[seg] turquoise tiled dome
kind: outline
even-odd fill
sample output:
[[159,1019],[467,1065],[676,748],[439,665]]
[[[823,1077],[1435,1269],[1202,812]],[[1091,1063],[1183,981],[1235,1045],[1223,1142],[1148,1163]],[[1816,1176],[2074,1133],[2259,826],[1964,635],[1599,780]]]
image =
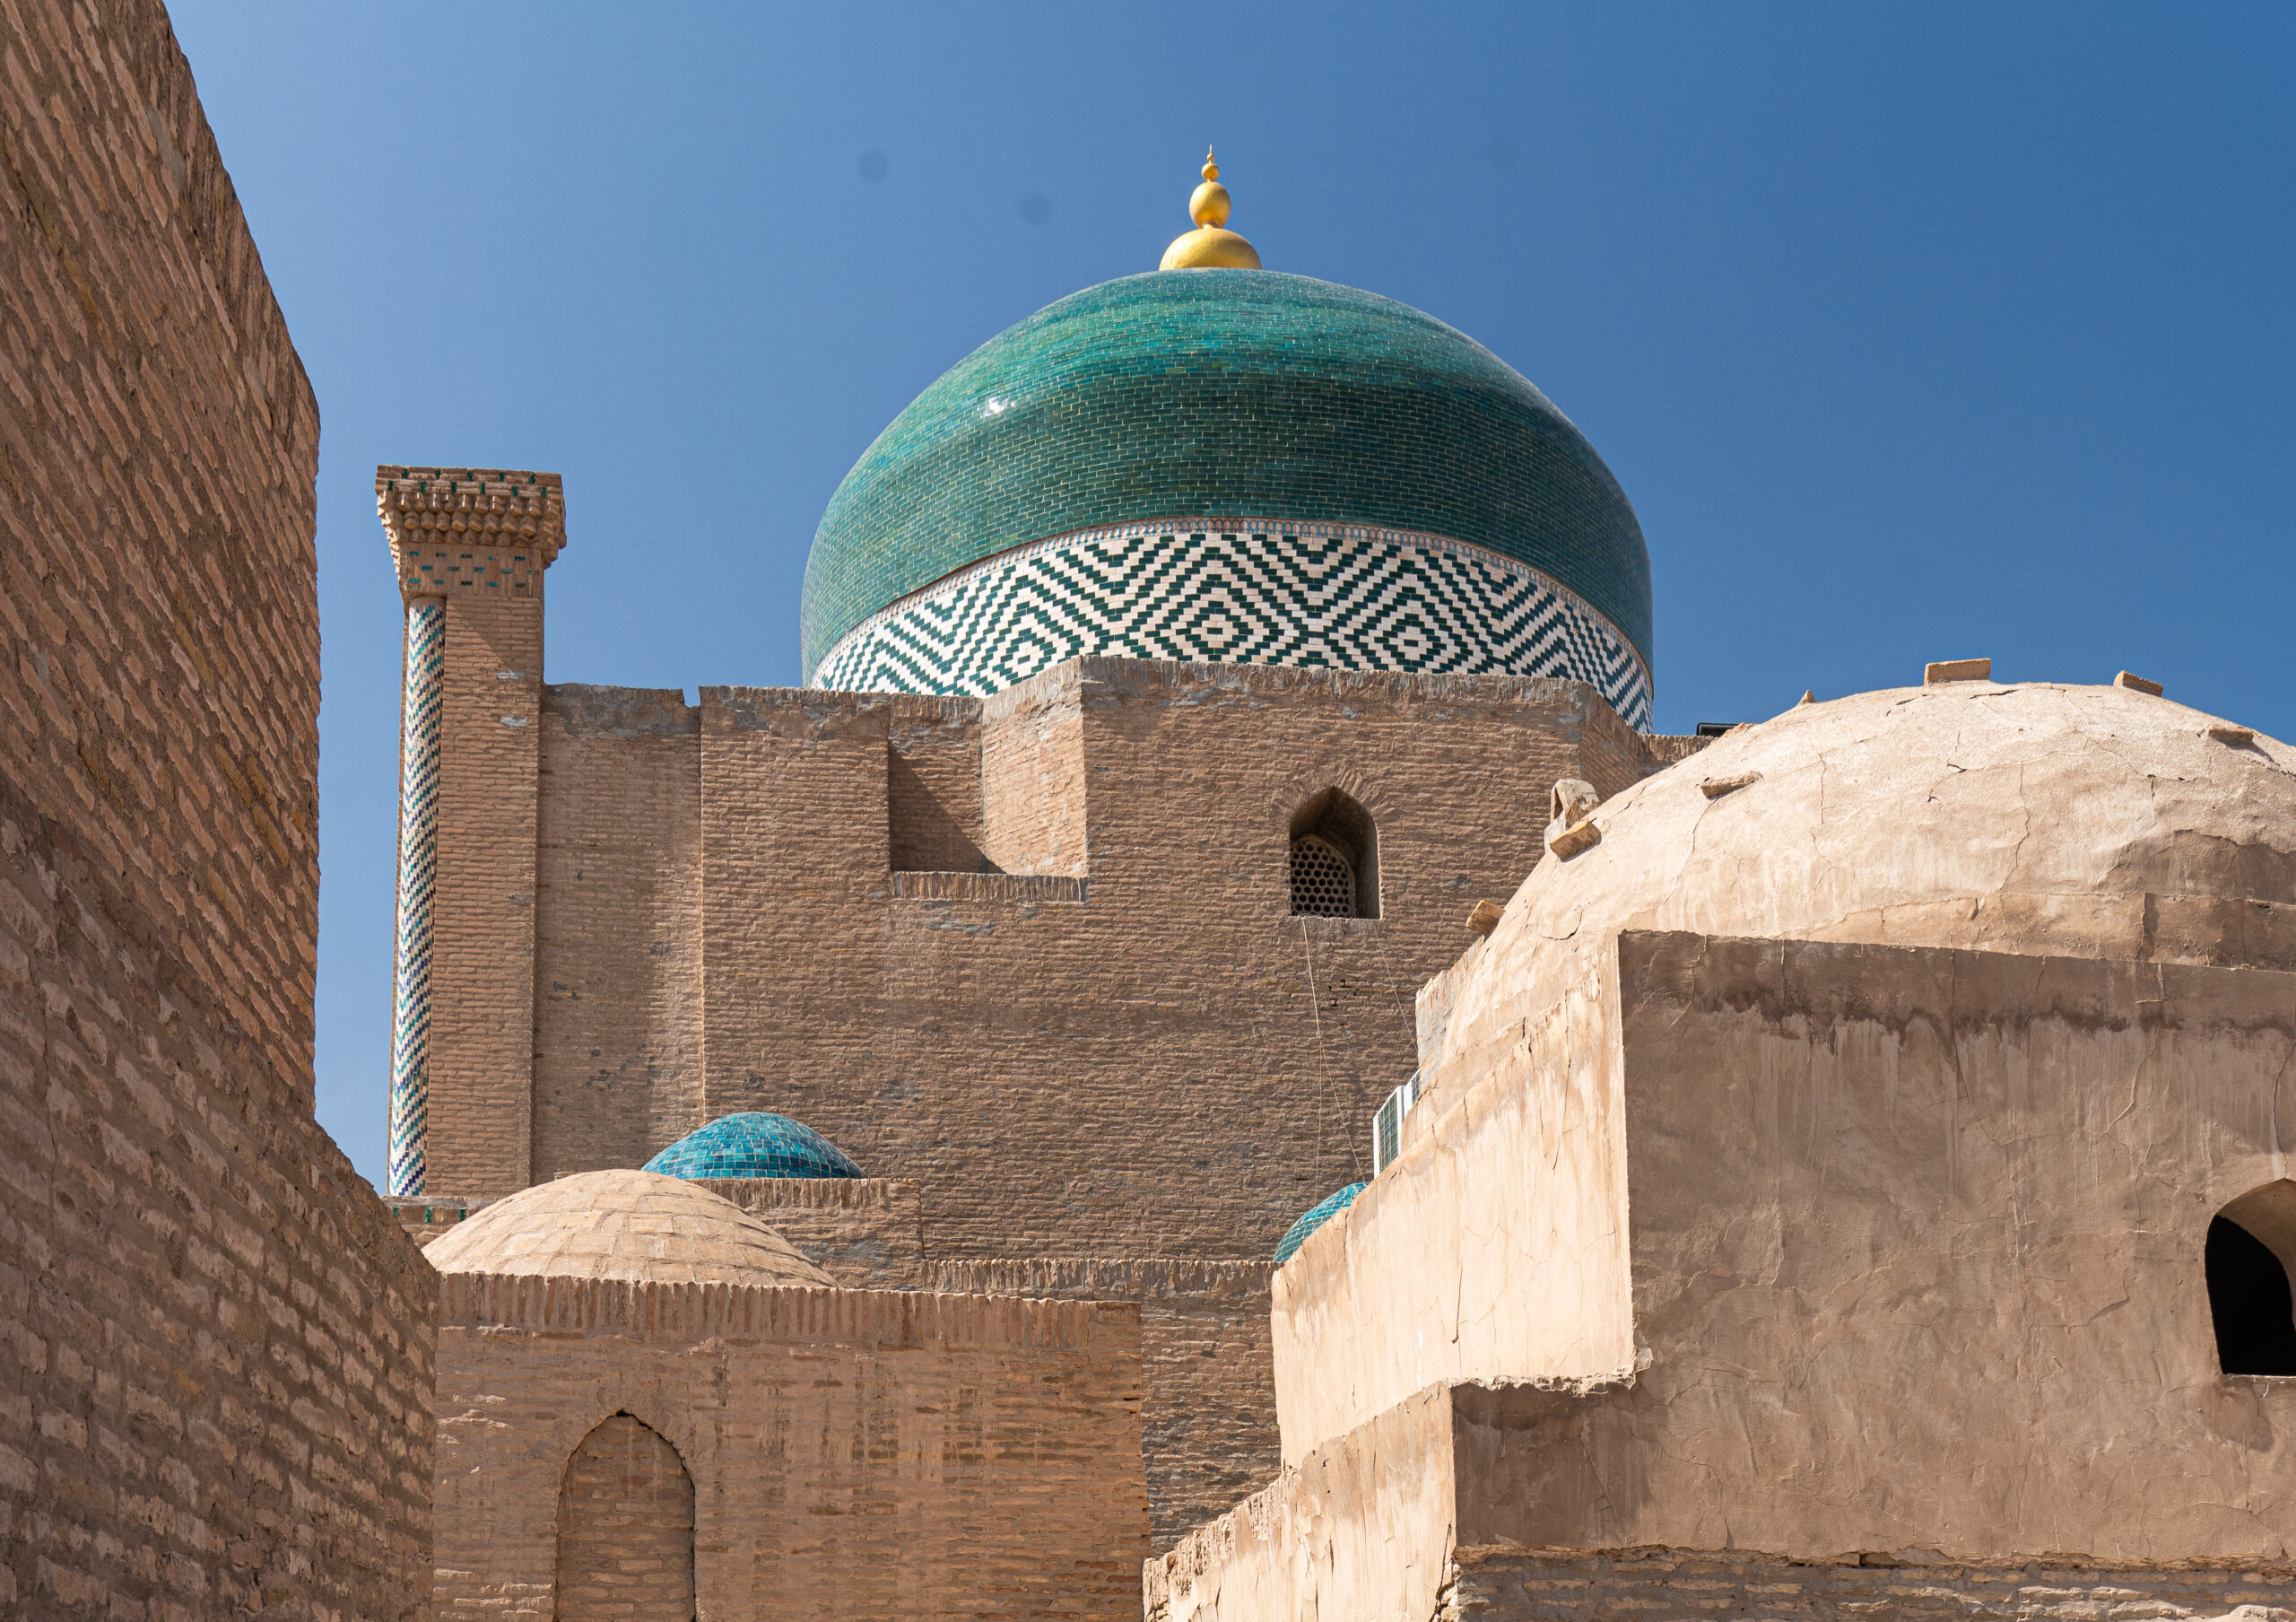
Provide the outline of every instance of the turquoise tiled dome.
[[643,1170],[687,1180],[773,1178],[861,1178],[865,1174],[849,1157],[813,1129],[779,1114],[746,1111],[722,1116],[672,1144],[646,1163]]
[[1335,1215],[1347,1208],[1369,1184],[1360,1182],[1348,1185],[1320,1201],[1300,1217],[1285,1233],[1274,1251],[1274,1261],[1278,1269],[1287,1263],[1309,1237]]
[[[817,532],[804,579],[802,619],[805,677],[881,611],[978,562],[1053,536],[1175,519],[1266,519],[1273,526],[1355,525],[1425,550],[1418,537],[1441,537],[1535,569],[1608,620],[1617,658],[1639,660],[1646,690],[1652,635],[1648,551],[1626,495],[1586,439],[1535,387],[1495,355],[1450,327],[1386,297],[1299,275],[1247,269],[1155,272],[1111,281],[1062,300],[994,338],[936,380],[883,432],[836,491]],[[1517,654],[1479,663],[1474,648],[1420,657],[1408,625],[1399,643],[1334,643],[1337,652],[1245,646],[1222,658],[1392,668],[1530,669]],[[1475,641],[1484,621],[1520,624],[1525,614],[1502,603],[1437,628],[1436,640]],[[1079,588],[1131,600],[1169,575],[1109,580],[1096,562]],[[898,684],[932,691],[994,691],[948,667],[945,648],[942,667]],[[896,670],[883,658],[865,671],[841,649],[823,681]],[[1319,581],[1328,565],[1307,534],[1307,574]],[[1042,606],[1013,602],[1009,615],[1042,617]],[[1089,651],[1128,651],[1121,636]]]

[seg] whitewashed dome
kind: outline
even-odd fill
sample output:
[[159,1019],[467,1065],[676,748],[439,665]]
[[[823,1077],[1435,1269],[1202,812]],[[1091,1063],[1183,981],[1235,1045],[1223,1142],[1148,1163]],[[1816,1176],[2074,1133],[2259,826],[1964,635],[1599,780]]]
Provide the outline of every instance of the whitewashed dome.
[[2124,687],[1984,681],[1874,692],[1799,708],[1739,732],[1605,802],[1593,815],[1601,841],[1567,861],[1545,854],[1513,899],[1483,951],[1457,972],[1444,1046],[1447,1060],[1583,986],[1622,929],[1641,929],[2296,969],[2296,749],[2175,702]]
[[488,1273],[671,1283],[830,1286],[834,1282],[767,1225],[723,1198],[678,1178],[637,1170],[611,1170],[572,1175],[520,1191],[483,1208],[426,1247],[424,1254],[441,1273]]

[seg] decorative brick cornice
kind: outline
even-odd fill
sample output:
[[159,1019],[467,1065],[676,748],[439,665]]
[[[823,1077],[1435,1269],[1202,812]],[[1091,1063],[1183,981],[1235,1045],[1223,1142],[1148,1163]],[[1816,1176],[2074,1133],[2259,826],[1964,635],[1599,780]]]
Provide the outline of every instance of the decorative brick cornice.
[[387,536],[403,598],[453,595],[465,589],[529,595],[565,543],[563,494],[560,475],[529,471],[382,466],[376,472],[378,510]]

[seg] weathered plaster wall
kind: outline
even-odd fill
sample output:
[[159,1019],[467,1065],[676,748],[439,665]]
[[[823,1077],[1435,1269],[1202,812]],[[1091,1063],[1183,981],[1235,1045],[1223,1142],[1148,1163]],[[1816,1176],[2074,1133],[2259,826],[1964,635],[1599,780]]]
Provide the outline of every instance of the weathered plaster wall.
[[855,1619],[935,1616],[1111,1618],[1134,1616],[1148,1526],[1139,1476],[1139,1311],[1129,1305],[1004,1300],[920,1293],[642,1285],[458,1276],[444,1279],[439,1368],[439,1615],[548,1618],[556,1552],[557,1499],[567,1458],[599,1421],[626,1411],[675,1447],[696,1486],[697,1589],[702,1615],[735,1622],[787,1615]]
[[1272,1346],[1285,1461],[1295,1461],[1422,1388],[1447,1380],[1597,1382],[1631,1373],[1638,1356],[1628,1280],[1628,1197],[1613,978],[1583,981],[1545,1009],[1525,1008],[1509,1042],[1474,1087],[1454,1086],[1439,1116],[1434,1100],[1420,1104],[1405,1149],[1344,1213],[1314,1234],[1274,1279]]
[[0,1612],[37,1618],[420,1617],[428,1595],[432,1273],[311,1117],[318,659],[313,539],[317,413],[165,14],[157,4],[73,6],[28,0],[0,28]]
[[1482,1549],[1463,1551],[1439,1616],[1447,1622],[1471,1615],[1478,1622],[1596,1622],[1623,1615],[1718,1615],[1764,1618],[1766,1622],[1863,1622],[1880,1616],[1913,1622],[1971,1622],[2010,1616],[2039,1622],[2090,1622],[2106,1617],[2140,1617],[2179,1622],[2239,1617],[2249,1622],[2283,1622],[2296,1612],[2291,1602],[2296,1566],[2238,1565],[2174,1569],[2055,1560],[1995,1565],[1901,1560],[1882,1554],[1839,1562],[1796,1562],[1772,1557],[1644,1549],[1602,1553]]
[[1431,1618],[1439,1615],[1451,1578],[1457,1491],[1448,1390],[1436,1389],[1409,1399],[1310,1454],[1229,1513],[1189,1533],[1173,1550],[1143,1564],[1143,1613],[1149,1622],[1274,1622],[1309,1617],[1332,1622]]
[[[1638,1470],[1576,1502],[1574,1535],[1520,1540],[1578,1547],[1741,1547],[1807,1557],[1912,1547],[1987,1559],[2065,1550],[2106,1560],[2282,1560],[2296,1555],[2296,1458],[2279,1439],[2296,1418],[2296,1383],[2220,1374],[2202,1265],[2206,1226],[2222,1204],[2286,1173],[2296,1118],[2283,1094],[2296,1068],[2296,974],[1888,947],[1629,935],[1621,947],[1636,1322],[1651,1360],[1631,1391],[1589,1408],[1617,1413],[1613,1437],[1665,1433]],[[1524,1481],[1550,1474],[1525,1452]]]
[[1601,842],[1566,862],[1545,855],[1515,894],[1475,966],[1448,978],[1428,1011],[1443,1035],[1424,1070],[1437,1119],[1454,1076],[1472,1080],[1500,1061],[1525,1010],[1546,1007],[1601,964],[1620,929],[1683,929],[1719,936],[1855,940],[2020,953],[2296,969],[2296,747],[2234,729],[2184,705],[2124,687],[1970,681],[1871,693],[1797,708],[1714,741],[1708,749],[1608,798],[1594,817]]
[[[1461,1541],[1570,1548],[1752,1548],[1824,1560],[1847,1550],[1920,1548],[1966,1560],[2066,1552],[2112,1561],[2285,1560],[2296,1478],[2276,1438],[2296,1415],[2296,1384],[2219,1374],[2202,1263],[2207,1223],[2223,1204],[2287,1173],[2281,1094],[2296,1057],[2296,977],[2272,971],[1631,932],[1621,936],[1615,1039],[1584,1038],[1621,1056],[1618,1125],[1595,1158],[1624,1162],[1637,1371],[1596,1387],[1514,1388],[1460,1453],[1481,1496],[1462,1510]],[[1536,1311],[1559,1296],[1535,1270],[1501,1293],[1473,1270],[1489,1234],[1545,1233],[1539,1191],[1570,1175],[1566,1161],[1524,1150],[1518,1121],[1544,1109],[1535,1076],[1504,1098],[1477,1088],[1276,1278],[1274,1333],[1288,1461],[1412,1396],[1405,1380],[1554,1381]]]

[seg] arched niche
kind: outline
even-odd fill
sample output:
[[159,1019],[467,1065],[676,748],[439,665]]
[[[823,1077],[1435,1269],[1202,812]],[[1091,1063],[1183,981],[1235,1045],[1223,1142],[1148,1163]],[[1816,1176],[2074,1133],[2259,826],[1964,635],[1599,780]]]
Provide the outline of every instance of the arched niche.
[[1293,811],[1289,820],[1290,911],[1295,915],[1379,918],[1378,843],[1375,821],[1361,804],[1338,788],[1331,786],[1309,798]]
[[2228,1203],[2210,1223],[2205,1247],[2205,1272],[2220,1367],[2233,1375],[2296,1376],[2296,1291],[2291,1291],[2296,1265],[2296,1182],[2283,1178],[2264,1185]]
[[627,1412],[614,1414],[593,1427],[572,1450],[562,1476],[558,1505],[555,1618],[563,1622],[691,1622],[695,1616],[695,1492],[691,1476],[674,1446]]

